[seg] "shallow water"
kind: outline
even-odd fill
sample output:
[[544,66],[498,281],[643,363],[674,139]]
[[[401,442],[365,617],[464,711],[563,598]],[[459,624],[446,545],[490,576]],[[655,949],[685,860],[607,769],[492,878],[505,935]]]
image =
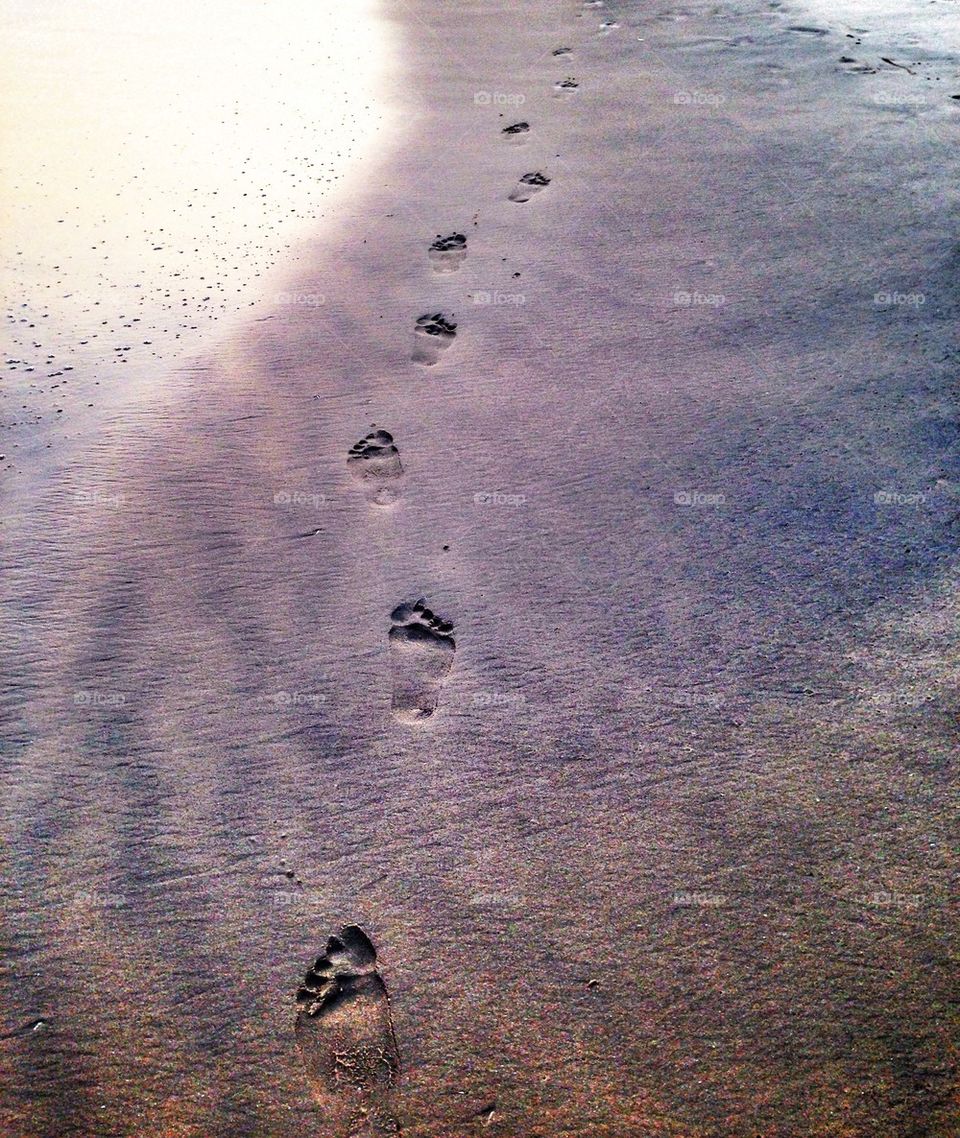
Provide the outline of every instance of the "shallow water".
[[[347,6],[298,0],[237,6],[221,0],[199,5],[176,0],[159,10],[118,0],[4,2],[0,7],[0,109],[4,121],[0,192],[4,223],[0,268],[6,299],[1,417],[8,468],[23,449],[53,447],[103,403],[159,384],[166,366],[251,309],[264,290],[262,279],[297,238],[313,229],[330,195],[344,188],[347,168],[371,153],[380,121],[375,95],[391,37],[369,0]],[[322,304],[322,297],[304,295],[290,302]]]

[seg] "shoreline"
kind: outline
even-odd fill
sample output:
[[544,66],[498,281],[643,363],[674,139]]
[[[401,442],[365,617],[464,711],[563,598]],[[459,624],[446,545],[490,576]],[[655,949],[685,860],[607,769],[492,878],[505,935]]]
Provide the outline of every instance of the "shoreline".
[[[278,291],[324,297],[324,305],[277,306],[203,366],[162,418],[87,456],[19,530],[12,589],[23,615],[7,641],[19,728],[0,777],[14,964],[2,982],[11,1029],[42,1017],[52,1029],[0,1043],[5,1084],[41,1087],[28,1105],[0,1095],[0,1118],[10,1134],[324,1134],[292,1041],[295,986],[332,931],[359,923],[377,943],[401,1059],[398,1117],[407,1138],[459,1134],[704,1138],[899,1138],[913,1129],[946,1138],[956,1123],[957,1040],[949,1024],[955,864],[946,809],[955,739],[955,454],[953,221],[942,205],[957,172],[936,142],[960,131],[949,117],[916,131],[926,108],[881,106],[893,76],[838,74],[832,48],[757,10],[635,12],[627,5],[469,3],[450,15],[418,0],[389,17],[402,51],[386,84],[396,128],[391,159],[331,209],[331,224],[302,247]],[[433,718],[414,726],[391,716],[391,613],[420,596],[453,627],[457,648]],[[358,439],[389,430],[404,470],[381,508],[346,461]],[[430,364],[417,360],[416,319],[440,312],[457,329]],[[464,233],[467,256],[436,271],[435,236]],[[541,171],[550,182],[526,203],[510,199],[522,174]],[[923,306],[877,303],[877,294],[925,295]],[[102,495],[87,512],[68,508],[76,490]],[[515,120],[531,124],[522,142],[501,133]]]

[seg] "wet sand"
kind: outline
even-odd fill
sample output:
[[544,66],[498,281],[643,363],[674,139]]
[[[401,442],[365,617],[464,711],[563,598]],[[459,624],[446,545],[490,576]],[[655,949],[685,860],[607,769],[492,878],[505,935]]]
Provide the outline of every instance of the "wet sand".
[[[956,855],[950,841],[957,747],[956,147],[960,110],[948,100],[900,100],[908,75],[840,64],[843,35],[793,8],[466,3],[453,10],[415,1],[382,9],[400,48],[383,81],[393,128],[383,154],[291,256],[277,291],[325,298],[322,305],[278,304],[173,375],[162,393],[65,458],[55,483],[31,480],[7,529],[4,641],[7,733],[0,776],[4,863],[0,1129],[16,1136],[349,1134],[356,1110],[407,1135],[669,1135],[675,1138],[946,1138],[957,1131]],[[335,1049],[386,1057],[350,1081],[351,1107],[339,1101]]]
[[0,6],[0,104],[4,125],[0,181],[0,274],[6,306],[2,330],[4,383],[0,389],[0,475],[5,493],[27,488],[41,469],[110,432],[114,416],[136,414],[171,386],[171,373],[277,304],[322,304],[323,297],[283,295],[270,271],[297,258],[296,246],[320,226],[333,198],[349,192],[364,163],[386,152],[390,114],[377,92],[384,61],[396,48],[369,0],[358,0],[349,13],[329,0],[310,5],[294,0],[238,9],[222,0],[198,6],[173,0],[161,15],[121,0],[40,0],[28,6],[9,0]]

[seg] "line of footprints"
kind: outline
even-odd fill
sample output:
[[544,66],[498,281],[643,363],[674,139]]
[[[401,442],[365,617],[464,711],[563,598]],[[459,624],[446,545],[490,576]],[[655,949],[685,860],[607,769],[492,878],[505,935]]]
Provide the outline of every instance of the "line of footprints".
[[[350,924],[328,940],[326,949],[307,973],[297,993],[296,1038],[313,1095],[322,1108],[331,1138],[353,1138],[400,1133],[393,1099],[402,1066],[391,1017],[388,990],[378,970],[376,949],[362,928]],[[452,624],[433,613],[423,599],[399,604],[392,612],[389,639],[392,680],[392,712],[403,723],[419,723],[433,716],[456,650]],[[398,448],[390,432],[376,428],[352,446],[346,462],[372,506],[388,507],[399,499],[405,475]],[[427,367],[435,365],[455,341],[457,325],[441,311],[420,316],[414,326],[413,361]],[[467,255],[467,238],[462,232],[436,236],[427,253],[436,273],[458,272]],[[524,204],[551,183],[544,173],[536,171],[521,176],[508,199]],[[502,128],[501,135],[507,143],[523,142],[531,124],[520,121]],[[579,85],[575,79],[567,78],[554,85],[554,96],[568,99]],[[481,1113],[483,1122],[491,1121],[493,1109],[489,1106]],[[554,56],[568,56],[569,48],[557,48]]]

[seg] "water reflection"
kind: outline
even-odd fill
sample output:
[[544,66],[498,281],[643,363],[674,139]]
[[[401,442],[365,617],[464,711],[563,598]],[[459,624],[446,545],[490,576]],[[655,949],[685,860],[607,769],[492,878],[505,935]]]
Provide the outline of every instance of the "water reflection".
[[0,205],[3,215],[1,265],[6,300],[2,421],[6,443],[40,436],[106,398],[109,390],[156,378],[158,362],[195,346],[204,330],[249,309],[257,294],[256,281],[298,236],[316,225],[325,198],[343,180],[350,161],[374,147],[377,128],[376,85],[389,44],[373,18],[374,0],[355,0],[349,7],[324,0],[284,0],[238,5],[222,0],[174,1],[159,8],[120,0],[7,0],[0,4],[0,113],[3,123]]

